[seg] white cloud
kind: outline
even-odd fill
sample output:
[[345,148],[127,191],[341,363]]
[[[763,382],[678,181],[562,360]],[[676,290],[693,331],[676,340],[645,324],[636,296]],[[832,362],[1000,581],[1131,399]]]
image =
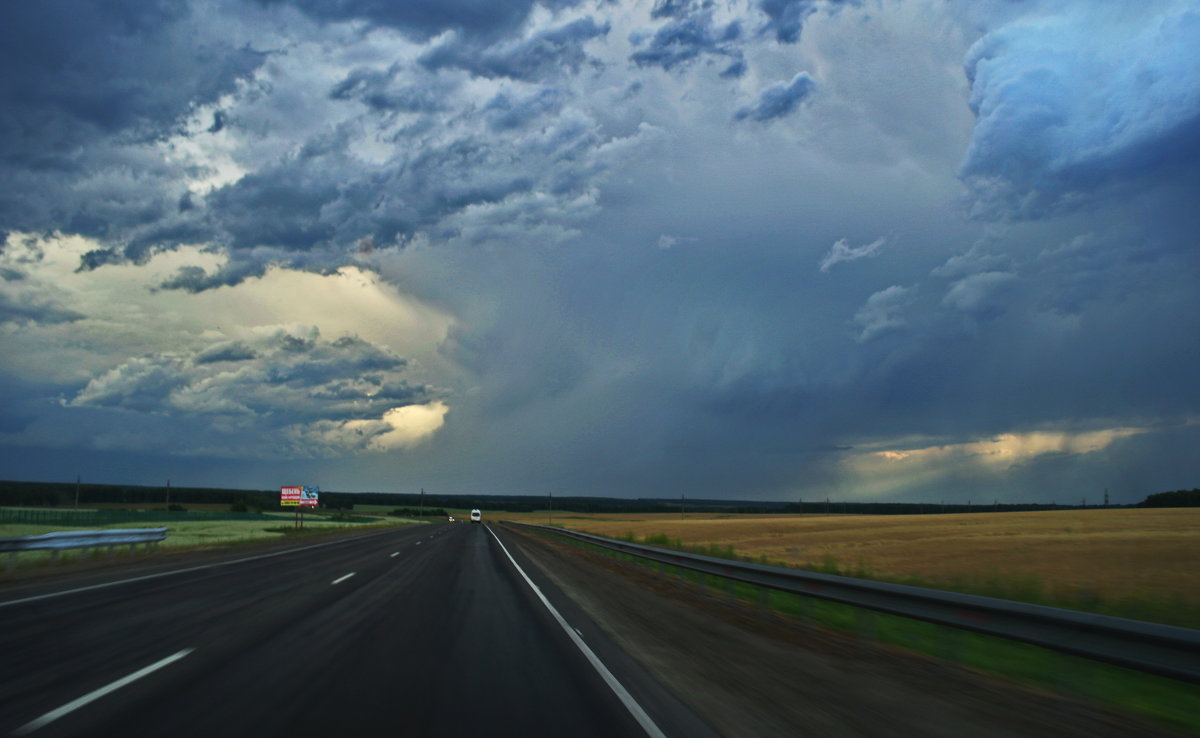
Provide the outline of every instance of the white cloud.
[[878,255],[887,241],[886,237],[880,237],[874,241],[861,247],[854,247],[850,245],[848,239],[844,238],[838,240],[822,260],[820,266],[820,272],[828,272],[832,266],[840,262],[851,261]]
[[[929,445],[930,439],[921,437],[874,442],[857,446],[839,462],[858,489],[867,497],[901,494],[912,489],[939,487],[946,479],[969,478],[979,474],[1000,475],[1016,467],[1049,455],[1079,456],[1103,451],[1119,441],[1155,431],[1153,427],[1126,427],[1122,426],[1085,431],[1062,430],[1014,431],[975,441]],[[1027,492],[1014,489],[1013,494],[1021,495]]]
[[314,423],[289,426],[282,433],[293,444],[299,455],[310,456],[337,456],[349,454],[378,453],[412,448],[428,440],[442,427],[449,408],[445,403],[439,401],[424,404],[401,406],[387,410],[380,419],[335,421],[321,421]]
[[904,327],[908,324],[901,313],[909,301],[911,288],[893,285],[870,296],[865,304],[856,312],[854,320],[862,328],[857,339],[861,342],[866,342],[885,334]]
[[6,337],[10,350],[0,357],[0,368],[20,376],[62,382],[86,380],[115,366],[129,356],[198,351],[222,340],[237,340],[280,325],[309,325],[325,336],[354,335],[414,359],[430,371],[447,369],[437,350],[455,323],[451,315],[398,289],[365,266],[348,266],[328,275],[277,268],[238,284],[194,294],[155,287],[186,265],[214,272],[224,263],[224,256],[194,247],[157,254],[143,265],[115,264],[84,272],[77,269],[79,256],[97,247],[95,242],[78,237],[34,237],[13,232],[0,256],[0,264],[19,273],[21,279],[0,283],[0,296],[10,291],[26,300],[50,301],[56,309],[81,316],[78,321],[10,326]]
[[979,314],[984,313],[992,313],[1002,309],[1001,295],[1018,280],[1015,274],[1007,272],[984,272],[969,275],[953,283],[948,290],[942,303],[962,312]]

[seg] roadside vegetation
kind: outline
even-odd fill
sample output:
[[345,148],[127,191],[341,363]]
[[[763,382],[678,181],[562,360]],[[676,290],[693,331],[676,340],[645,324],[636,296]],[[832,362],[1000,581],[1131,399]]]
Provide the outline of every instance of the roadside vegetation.
[[[1192,733],[1200,736],[1200,686],[1085,659],[1026,644],[796,594],[772,590],[642,559],[568,538],[546,534],[564,543],[621,561],[721,597],[739,601],[746,606],[771,611],[803,623],[914,652],[1027,685],[1100,703]],[[610,537],[724,558],[747,560],[727,544],[690,545],[661,533],[638,538],[631,532]],[[859,575],[863,572],[844,571],[831,562],[816,569],[829,573]],[[753,561],[764,564],[764,556]]]
[[[171,516],[163,516],[161,511],[79,511],[77,524],[70,526],[60,524],[0,523],[0,538],[30,536],[77,528],[95,529],[168,527],[167,538],[157,545],[159,550],[174,551],[241,545],[274,539],[302,537],[326,534],[341,530],[415,523],[412,519],[392,516],[348,514],[342,511],[331,511],[326,514],[305,513],[302,529],[296,526],[294,512],[254,513],[229,512],[227,504],[224,512],[212,509],[190,513],[174,511]],[[30,551],[17,554],[16,565],[20,568],[67,564],[84,559],[113,558],[144,555],[144,545],[132,550],[127,546],[116,546],[111,553],[99,550],[63,550],[56,558],[51,551]],[[0,563],[0,578],[10,571],[12,564],[8,554],[3,554]],[[97,519],[104,520],[103,524],[96,524]]]
[[[863,578],[957,591],[1195,628],[1200,624],[1200,508],[1170,509],[1148,508],[915,516],[844,516],[687,515],[555,516],[554,524],[589,533],[709,555]],[[547,516],[507,515],[508,519],[546,524]]]

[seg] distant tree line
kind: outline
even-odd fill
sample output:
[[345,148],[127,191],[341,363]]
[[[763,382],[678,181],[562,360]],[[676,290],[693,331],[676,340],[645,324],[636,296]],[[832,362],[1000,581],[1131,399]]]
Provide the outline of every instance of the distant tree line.
[[[555,512],[596,513],[735,513],[870,514],[874,515],[1034,511],[1091,508],[1101,505],[1049,503],[1014,504],[998,502],[966,503],[849,502],[833,500],[807,500],[791,502],[764,502],[737,500],[644,498],[632,499],[593,497],[553,497],[526,495],[463,495],[361,492],[348,493],[322,490],[319,507],[330,510],[349,511],[360,505],[392,506],[410,516],[424,511],[427,516],[446,515],[446,509],[481,509],[487,511],[532,512],[552,507]],[[0,481],[0,506],[72,507],[77,493],[81,508],[103,503],[143,507],[163,506],[167,501],[167,487],[57,482]],[[171,486],[169,492],[171,505],[192,504],[229,505],[231,510],[252,511],[279,509],[279,490],[244,490]],[[1200,507],[1200,489],[1153,493],[1135,507]],[[1126,505],[1104,505],[1104,507],[1130,507]]]
[[1200,488],[1188,490],[1180,490],[1151,494],[1136,506],[1140,507],[1152,508],[1169,507],[1200,507]]

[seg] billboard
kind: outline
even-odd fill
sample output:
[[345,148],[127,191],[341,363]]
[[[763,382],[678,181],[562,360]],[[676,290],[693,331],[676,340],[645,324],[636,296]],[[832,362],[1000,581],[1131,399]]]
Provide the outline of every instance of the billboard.
[[311,486],[285,486],[280,488],[280,506],[287,506],[314,507],[318,505],[319,494],[319,488]]

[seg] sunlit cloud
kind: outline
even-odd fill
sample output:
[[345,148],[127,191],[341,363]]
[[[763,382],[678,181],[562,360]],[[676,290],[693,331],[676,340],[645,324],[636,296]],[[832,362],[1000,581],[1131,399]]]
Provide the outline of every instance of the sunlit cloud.
[[1085,431],[1051,431],[1045,430],[1004,433],[977,441],[924,445],[929,439],[917,438],[875,442],[858,446],[843,458],[841,464],[855,482],[858,493],[867,496],[876,496],[921,485],[935,485],[938,479],[984,474],[995,475],[1050,455],[1077,456],[1102,452],[1122,440],[1162,429],[1153,427],[1115,427]]

